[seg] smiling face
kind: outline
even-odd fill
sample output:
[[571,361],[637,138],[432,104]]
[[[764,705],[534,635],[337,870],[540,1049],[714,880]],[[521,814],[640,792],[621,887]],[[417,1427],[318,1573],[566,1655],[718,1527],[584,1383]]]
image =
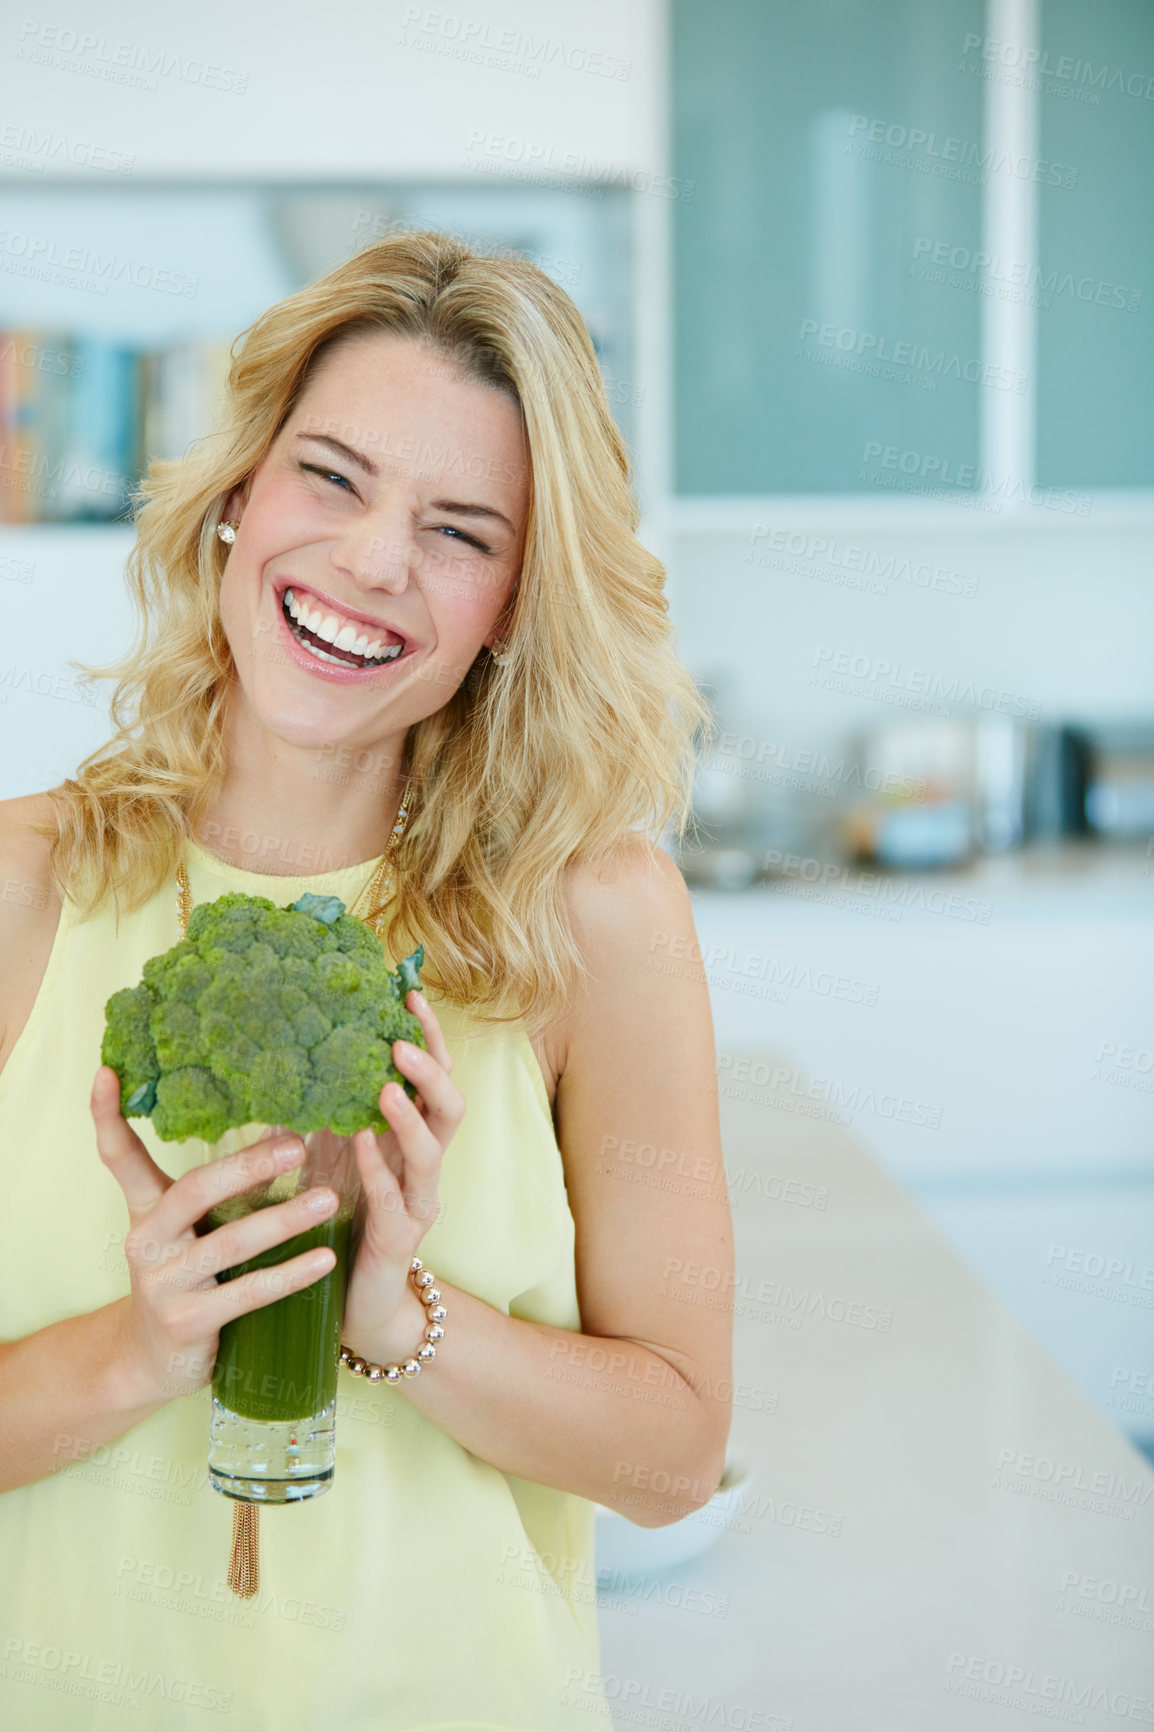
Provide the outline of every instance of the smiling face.
[[367,746],[402,737],[412,724],[444,707],[484,645],[493,643],[519,573],[529,499],[528,450],[519,407],[505,391],[465,379],[450,361],[423,343],[386,333],[358,333],[326,353],[270,450],[222,515],[240,522],[222,577],[219,610],[238,673],[234,725],[262,729],[290,746]]

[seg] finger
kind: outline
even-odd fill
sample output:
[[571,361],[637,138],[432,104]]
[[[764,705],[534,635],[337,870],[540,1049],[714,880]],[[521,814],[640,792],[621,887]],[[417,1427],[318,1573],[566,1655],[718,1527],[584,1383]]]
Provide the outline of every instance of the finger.
[[101,1160],[120,1186],[125,1196],[132,1225],[155,1205],[172,1185],[172,1180],[153,1160],[141,1139],[128,1124],[120,1110],[121,1086],[118,1074],[112,1067],[101,1065],[96,1072],[90,1099],[90,1108],[94,1122],[98,1152]]
[[382,1145],[385,1141],[370,1130],[362,1130],[354,1136],[354,1152],[361,1181],[359,1201],[365,1220],[402,1206],[400,1177],[395,1171]]
[[310,1285],[330,1272],[336,1264],[336,1252],[330,1247],[321,1247],[301,1254],[286,1261],[217,1285],[214,1289],[202,1295],[206,1308],[199,1315],[205,1320],[199,1326],[200,1334],[215,1332],[226,1323]]
[[196,1223],[211,1210],[229,1199],[266,1184],[281,1174],[304,1162],[304,1146],[299,1137],[285,1138],[266,1137],[232,1154],[191,1169],[172,1185],[155,1208],[150,1228],[154,1235],[175,1240],[191,1234]]
[[339,1205],[338,1193],[325,1187],[315,1187],[279,1205],[256,1209],[246,1216],[218,1227],[193,1241],[189,1241],[177,1267],[187,1273],[190,1286],[197,1280],[223,1272],[314,1228],[333,1216]]
[[433,1115],[426,1119],[398,1085],[390,1084],[383,1092],[384,1105],[404,1161],[401,1183],[406,1208],[420,1219],[429,1220],[437,1208],[437,1192],[443,1155],[443,1144],[430,1121]]
[[[406,1041],[396,1040],[392,1045],[393,1062],[400,1074],[416,1086],[427,1121],[442,1144],[447,1144],[464,1117],[465,1103],[463,1094],[451,1081],[440,1062],[433,1055]],[[387,1103],[391,1101],[398,1119],[404,1118],[404,1109],[399,1099],[409,1100],[399,1085],[386,1085],[381,1095],[382,1110],[393,1128],[397,1128]]]
[[398,1229],[411,1218],[426,1219],[429,1211],[421,1212],[420,1201],[407,1195],[380,1147],[380,1141],[370,1130],[358,1133],[353,1144],[361,1180],[361,1196],[364,1206],[364,1215],[360,1240],[367,1243],[372,1254],[387,1257],[393,1255],[409,1241],[403,1234],[398,1238]]
[[412,989],[405,999],[405,1006],[418,1020],[430,1051],[448,1074],[452,1073],[453,1063],[437,1018],[424,997],[417,989]]

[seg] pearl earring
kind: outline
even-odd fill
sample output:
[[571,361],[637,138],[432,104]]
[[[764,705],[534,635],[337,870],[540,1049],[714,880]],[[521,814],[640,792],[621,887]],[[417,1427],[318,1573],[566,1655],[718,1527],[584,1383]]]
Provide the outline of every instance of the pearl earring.
[[231,545],[235,542],[236,532],[239,525],[235,520],[224,520],[216,525],[216,532],[220,540],[227,545]]

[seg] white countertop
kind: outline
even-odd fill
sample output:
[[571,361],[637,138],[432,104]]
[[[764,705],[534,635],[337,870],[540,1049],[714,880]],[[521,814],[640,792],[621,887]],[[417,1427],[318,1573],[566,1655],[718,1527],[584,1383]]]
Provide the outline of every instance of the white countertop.
[[[1050,909],[1059,904],[1084,908],[1093,902],[1118,911],[1136,910],[1149,915],[1154,898],[1154,841],[1109,842],[1088,838],[1036,843],[1000,854],[978,854],[970,864],[929,869],[905,870],[785,854],[772,874],[743,890],[725,890],[690,881],[694,899],[755,902],[784,897],[803,905],[885,918],[880,911],[888,909],[900,919],[921,913],[930,918],[943,913],[943,898],[973,898],[993,915],[1034,905]],[[957,910],[946,918],[965,919]]]
[[[692,890],[694,920],[709,985],[719,1054],[768,1047],[825,1084],[834,1117],[899,1180],[916,1186],[975,1179],[1148,1176],[1154,1115],[1154,862],[1144,848],[1069,844],[984,859],[970,872],[882,874],[835,868],[842,875],[824,884],[793,876],[738,892]],[[693,967],[669,948],[654,952],[656,969]]]
[[[1097,1729],[1154,1722],[1154,1473],[929,1226],[927,1220],[841,1126],[762,1104],[755,1086],[722,1083],[721,1118],[738,1245],[733,1452],[752,1462],[757,1476],[737,1524],[695,1562],[661,1574],[657,1591],[632,1579],[601,1613],[605,1690],[616,1707],[615,1725],[784,1732],[1014,1732],[1027,1714]],[[747,1055],[763,1065],[778,1062],[765,1048]]]

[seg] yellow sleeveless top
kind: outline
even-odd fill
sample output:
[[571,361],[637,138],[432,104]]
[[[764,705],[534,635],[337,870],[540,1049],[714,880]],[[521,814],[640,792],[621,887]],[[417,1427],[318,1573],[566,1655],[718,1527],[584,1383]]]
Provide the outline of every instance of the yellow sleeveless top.
[[[252,1601],[236,1600],[225,1584],[234,1505],[207,1484],[210,1389],[173,1401],[111,1444],[87,1452],[83,1440],[59,1439],[61,1472],[0,1495],[0,1726],[30,1732],[122,1732],[127,1723],[174,1732],[218,1726],[264,1732],[588,1732],[598,1658],[591,1502],[512,1477],[468,1452],[394,1390],[339,1371],[336,1474],[329,1492],[311,1501],[261,1512],[261,1591]],[[0,1271],[0,1339],[15,1339],[128,1294],[123,1193],[99,1160],[89,1102],[109,995],[139,980],[144,961],[179,941],[175,882],[118,924],[111,901],[83,923],[66,900],[36,1005],[0,1077],[0,1196],[5,1228]],[[429,990],[468,1109],[443,1161],[442,1211],[420,1250],[437,1275],[509,1315],[578,1331],[573,1225],[544,1079],[522,1025],[486,1028]],[[352,902],[371,877],[372,863],[291,878],[238,870],[188,842],[185,858],[195,905],[236,889],[286,905],[309,889]],[[131,1120],[155,1161],[175,1178],[203,1155],[204,1145],[162,1143],[147,1120]]]

